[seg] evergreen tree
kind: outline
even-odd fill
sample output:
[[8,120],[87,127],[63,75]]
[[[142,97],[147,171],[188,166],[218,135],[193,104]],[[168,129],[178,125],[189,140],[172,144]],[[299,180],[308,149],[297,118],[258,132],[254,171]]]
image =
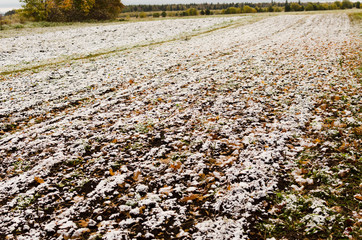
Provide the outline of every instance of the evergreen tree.
[[285,5],[285,12],[290,12],[291,10],[290,6],[287,0],[286,0]]

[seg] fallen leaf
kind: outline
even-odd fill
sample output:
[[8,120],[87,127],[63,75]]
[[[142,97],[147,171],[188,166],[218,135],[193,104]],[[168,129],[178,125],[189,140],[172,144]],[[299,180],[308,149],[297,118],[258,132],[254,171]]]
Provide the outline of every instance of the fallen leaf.
[[362,201],[362,195],[358,195],[360,194],[354,196],[357,200]]
[[362,126],[360,126],[355,128],[354,127],[353,131],[357,136],[361,136],[362,134]]
[[44,180],[43,179],[38,177],[34,177],[34,180],[39,183],[42,184],[40,183],[44,183]]
[[89,219],[85,219],[87,220],[82,220],[78,221],[78,225],[83,228],[87,227],[89,222]]
[[186,202],[190,200],[197,200],[201,201],[203,200],[203,196],[199,194],[192,194],[190,195],[185,197],[181,199],[181,202]]
[[180,169],[182,164],[179,160],[176,164],[171,164],[170,167],[175,170]]
[[140,176],[141,172],[138,170],[135,172],[134,173],[133,180],[135,181],[139,181]]

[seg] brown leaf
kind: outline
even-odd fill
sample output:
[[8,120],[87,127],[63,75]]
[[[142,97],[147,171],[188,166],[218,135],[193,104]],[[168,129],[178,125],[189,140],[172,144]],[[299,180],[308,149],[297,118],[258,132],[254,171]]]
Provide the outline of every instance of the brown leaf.
[[195,200],[202,201],[204,197],[202,195],[198,194],[192,194],[190,195],[185,197],[181,199],[181,202],[186,202],[190,200]]
[[342,144],[338,149],[340,152],[344,152],[348,147],[349,144],[346,144],[344,141]]
[[326,110],[327,106],[327,104],[323,104],[319,107],[323,110]]
[[360,126],[355,128],[354,127],[353,131],[357,136],[361,136],[362,134],[362,126]]
[[85,219],[87,220],[82,220],[78,221],[78,225],[83,228],[87,227],[89,223],[89,219]]
[[136,181],[138,181],[141,173],[138,169],[136,172],[134,172],[133,180]]
[[362,195],[358,195],[360,194],[354,196],[357,200],[362,201]]
[[182,164],[179,160],[176,164],[171,164],[170,167],[175,170],[180,169]]
[[343,211],[343,208],[339,206],[335,206],[331,208],[333,210],[339,213]]
[[146,206],[143,206],[139,208],[140,214],[144,214],[143,213],[146,208]]

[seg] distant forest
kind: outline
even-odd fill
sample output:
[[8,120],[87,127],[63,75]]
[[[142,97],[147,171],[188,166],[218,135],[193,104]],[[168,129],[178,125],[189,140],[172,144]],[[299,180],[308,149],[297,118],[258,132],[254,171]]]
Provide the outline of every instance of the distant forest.
[[[353,3],[348,0],[341,1],[337,1],[328,3],[310,2],[306,3],[297,2],[279,2],[251,3],[220,3],[212,4],[214,3],[191,4],[174,4],[152,5],[129,5],[124,8],[122,12],[124,13],[139,12],[155,12],[160,11],[164,12],[169,11],[186,11],[191,9],[195,9],[203,14],[206,10],[208,11],[218,11],[223,14],[244,12],[245,6],[250,7],[253,11],[251,12],[263,12],[296,11],[302,11],[325,10],[346,9],[355,7],[360,9],[360,2]],[[238,11],[239,8],[242,11]]]
[[268,7],[272,4],[276,6],[284,7],[285,3],[277,3],[272,2],[272,3],[219,3],[213,4],[213,3],[191,4],[175,4],[153,5],[130,5],[126,6],[123,10],[123,12],[141,12],[164,11],[184,11],[191,8],[194,8],[201,11],[202,10],[221,10],[231,8],[229,7],[241,8],[245,5],[247,5],[251,7]]

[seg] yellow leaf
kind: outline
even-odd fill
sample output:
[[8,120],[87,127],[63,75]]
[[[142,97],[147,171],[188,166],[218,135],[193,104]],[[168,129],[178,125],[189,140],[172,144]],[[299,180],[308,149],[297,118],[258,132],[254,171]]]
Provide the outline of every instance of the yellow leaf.
[[310,162],[308,161],[301,161],[299,162],[303,165],[306,165]]
[[44,180],[43,179],[38,177],[34,177],[34,180],[39,183],[42,184],[40,183],[44,183]]
[[115,174],[112,168],[110,168],[109,171],[111,176],[115,175]]

